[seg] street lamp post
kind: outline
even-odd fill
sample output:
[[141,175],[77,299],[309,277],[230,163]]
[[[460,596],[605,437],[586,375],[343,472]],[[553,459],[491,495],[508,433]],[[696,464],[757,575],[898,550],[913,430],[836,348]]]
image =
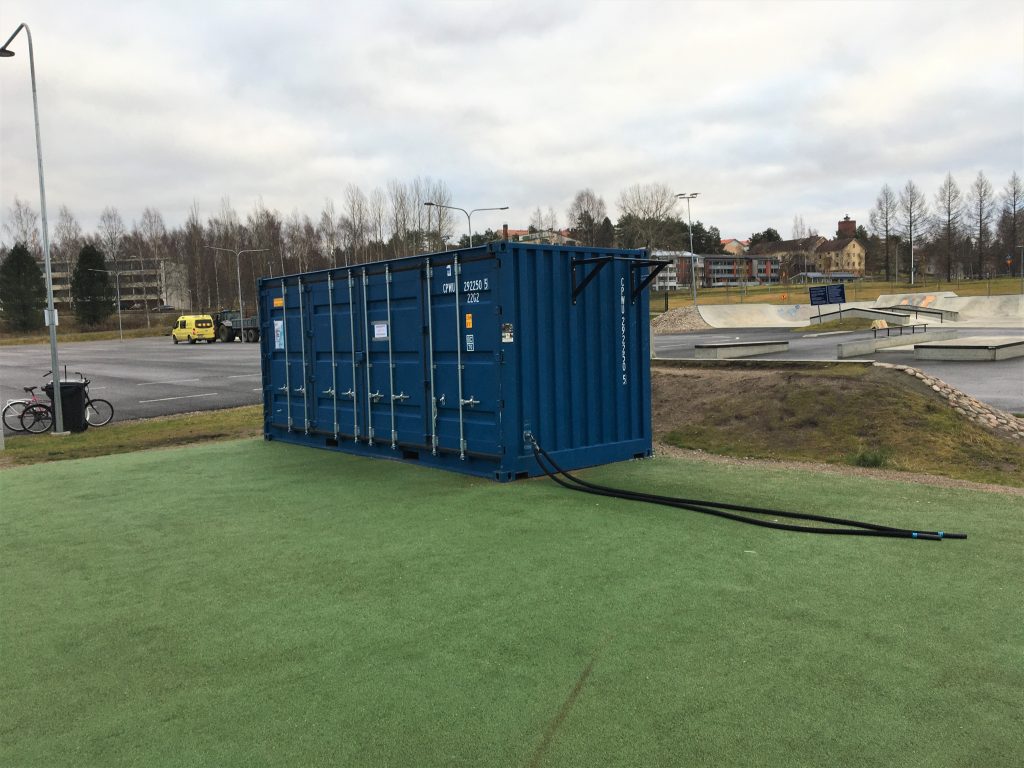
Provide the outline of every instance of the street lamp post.
[[678,199],[685,199],[687,204],[689,243],[689,248],[691,260],[691,279],[693,303],[695,307],[698,305],[696,279],[696,257],[693,250],[692,221],[690,206],[690,201],[698,196],[700,192],[692,193],[681,193],[674,195]]
[[[119,287],[119,271],[115,269],[113,272],[115,279],[117,308],[119,327],[119,333],[120,339],[123,343],[123,331],[121,309],[121,299]],[[88,268],[86,271],[110,274],[111,270],[101,269],[94,269]]]
[[42,233],[47,301],[46,321],[49,328],[51,359],[51,370],[53,374],[53,397],[55,417],[55,434],[62,435],[67,434],[64,430],[56,331],[57,316],[54,304],[52,271],[48,236],[47,215],[37,94],[32,39],[30,30],[26,23],[21,23],[14,32],[0,48],[0,57],[12,57],[16,54],[7,48],[20,31],[24,28],[28,41],[30,70],[33,104],[40,198]]
[[212,246],[207,245],[206,248],[233,254],[236,256],[236,275],[238,292],[239,330],[239,334],[243,343],[246,343],[245,335],[242,331],[244,313],[242,299],[242,294],[240,276],[240,255],[244,253],[255,253],[268,251],[270,249],[249,249],[235,250]]
[[[469,246],[473,247],[473,235],[471,223],[471,217],[472,213],[485,211],[508,210],[508,206],[480,208],[472,209],[468,211],[462,208],[433,202],[425,202],[424,206],[442,208],[460,211],[467,215],[469,231]],[[439,232],[440,230],[440,215],[439,217]]]

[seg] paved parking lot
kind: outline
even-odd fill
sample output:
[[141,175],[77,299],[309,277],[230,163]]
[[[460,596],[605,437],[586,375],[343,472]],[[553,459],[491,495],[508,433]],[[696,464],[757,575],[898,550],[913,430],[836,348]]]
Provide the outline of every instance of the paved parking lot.
[[[995,407],[1013,413],[1024,413],[1024,358],[992,362],[962,362],[915,360],[912,349],[895,348],[880,351],[859,358],[910,366],[920,369],[958,389]],[[694,344],[748,341],[785,340],[789,342],[789,351],[781,353],[760,355],[747,359],[780,360],[836,360],[836,344],[862,338],[871,338],[871,331],[852,332],[796,333],[787,328],[742,329],[730,328],[654,337],[655,350],[661,358],[695,358]],[[991,336],[1020,335],[1005,328],[972,328],[961,331],[961,335]]]
[[[59,346],[60,365],[66,366],[68,377],[77,379],[76,371],[82,371],[91,381],[90,394],[111,401],[115,410],[115,421],[260,403],[261,379],[258,344],[173,344],[168,336],[142,339],[68,343]],[[0,401],[21,397],[23,386],[44,385],[43,375],[50,367],[49,345],[0,346]]]

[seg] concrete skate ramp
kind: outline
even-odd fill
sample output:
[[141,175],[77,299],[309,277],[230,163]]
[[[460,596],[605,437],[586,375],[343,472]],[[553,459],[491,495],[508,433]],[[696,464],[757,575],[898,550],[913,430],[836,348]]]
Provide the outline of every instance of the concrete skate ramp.
[[998,327],[1024,327],[1024,298],[1020,295],[980,296],[961,297],[950,291],[938,291],[927,293],[894,294],[880,296],[874,304],[878,307],[897,307],[902,304],[913,306],[950,310],[959,312],[959,322],[977,325],[990,325]]
[[[1024,298],[1020,295],[1009,295],[986,297],[959,297],[951,291],[928,292],[882,295],[877,300],[844,303],[841,308],[894,308],[897,313],[899,305],[952,310],[960,313],[960,322],[947,321],[945,325],[952,327],[963,326],[1024,327]],[[766,304],[727,304],[723,305],[703,305],[699,307],[700,316],[712,327],[725,328],[803,327],[808,325],[810,316],[818,314],[818,307],[807,304],[784,305]],[[914,320],[915,323],[938,324],[938,318],[929,318],[922,315]],[[821,305],[822,314],[839,310],[839,305]]]
[[[818,307],[807,304],[785,305],[763,304],[730,304],[726,305],[703,305],[698,308],[703,319],[714,328],[804,327],[808,325],[810,316],[818,314]],[[843,309],[856,307],[874,308],[874,302],[853,302],[842,304]],[[821,306],[822,313],[838,310],[838,305]]]

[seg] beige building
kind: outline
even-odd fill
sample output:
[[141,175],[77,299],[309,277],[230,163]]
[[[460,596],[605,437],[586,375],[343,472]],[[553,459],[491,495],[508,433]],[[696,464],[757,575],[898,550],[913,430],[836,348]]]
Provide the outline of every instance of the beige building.
[[864,275],[866,251],[862,244],[855,238],[839,238],[822,243],[814,253],[815,268],[824,274],[845,273],[860,277]]

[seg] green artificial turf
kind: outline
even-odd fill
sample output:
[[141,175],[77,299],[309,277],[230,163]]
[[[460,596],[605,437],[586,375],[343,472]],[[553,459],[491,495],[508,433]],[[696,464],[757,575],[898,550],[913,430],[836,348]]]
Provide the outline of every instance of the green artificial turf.
[[967,531],[969,540],[934,542],[814,536],[775,532],[681,511],[572,493],[543,480],[502,485],[456,474],[274,443],[249,440],[15,468],[0,473],[0,766],[105,766],[1008,766],[1024,755],[1024,611],[1020,596],[1024,509],[1018,496],[663,459],[621,464],[583,473],[590,479],[666,493],[869,519],[895,525]]

